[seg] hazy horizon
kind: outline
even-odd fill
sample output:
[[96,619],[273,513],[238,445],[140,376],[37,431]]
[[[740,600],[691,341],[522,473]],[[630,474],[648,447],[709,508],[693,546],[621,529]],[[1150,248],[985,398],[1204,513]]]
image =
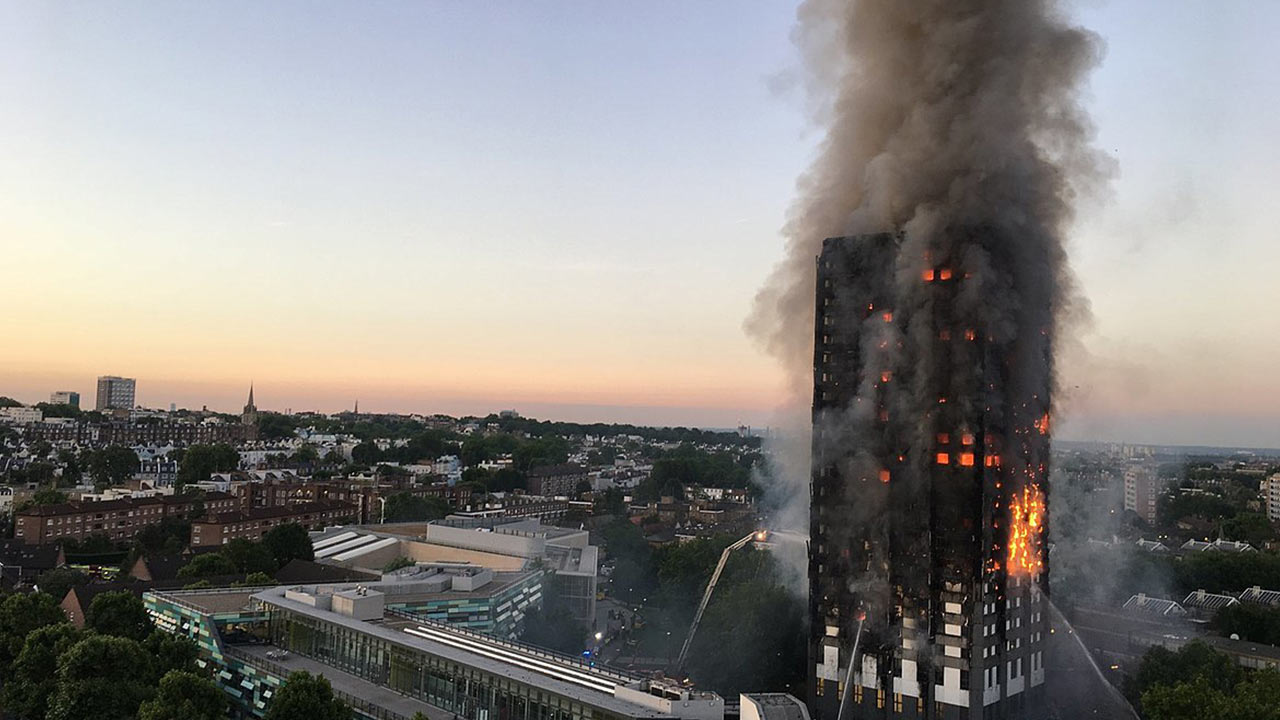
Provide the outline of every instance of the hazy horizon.
[[[0,133],[0,238],[6,262],[0,394],[39,403],[53,390],[77,390],[91,408],[96,375],[137,377],[140,404],[238,411],[252,381],[262,408],[370,411],[481,414],[509,407],[537,417],[713,427],[772,425],[786,392],[780,370],[741,331],[752,297],[782,253],[779,232],[817,141],[798,80],[799,57],[790,40],[795,4],[677,3],[537,8],[508,2],[482,5],[349,6],[294,3],[203,6],[10,4],[0,10],[14,40],[0,48]],[[1280,177],[1275,29],[1280,7],[1171,0],[1154,13],[1143,3],[1082,4],[1073,15],[1108,44],[1088,96],[1102,147],[1121,169],[1108,197],[1083,204],[1070,253],[1094,320],[1079,330],[1079,348],[1059,359],[1063,380],[1057,434],[1066,439],[1251,447],[1280,447],[1280,380],[1271,369],[1280,325],[1266,310],[1280,299],[1271,268],[1280,265],[1279,212],[1268,196]]]

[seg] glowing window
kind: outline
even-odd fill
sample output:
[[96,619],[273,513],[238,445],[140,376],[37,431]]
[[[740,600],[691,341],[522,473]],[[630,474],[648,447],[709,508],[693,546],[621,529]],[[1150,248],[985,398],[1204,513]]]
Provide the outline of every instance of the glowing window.
[[932,282],[935,278],[935,272],[931,269],[922,271],[922,277],[923,281],[928,282]]
[[889,323],[893,321],[893,312],[885,312],[882,316],[884,322]]
[[890,482],[891,475],[890,471],[886,469],[879,470],[879,478],[881,482],[886,484]]
[[938,444],[949,444],[949,434],[945,433],[939,433],[936,437]]
[[976,334],[975,330],[971,329],[966,329],[964,335],[966,340],[971,341],[976,340]]
[[974,453],[968,452],[960,454],[960,466],[970,467],[974,465],[975,461]]
[[938,275],[938,280],[947,280],[951,279],[952,275],[951,269],[946,268],[939,270]]
[[943,452],[939,452],[936,456],[936,460],[937,464],[942,465],[946,465],[950,463],[950,458],[948,453]]
[[962,434],[962,445],[975,445],[975,436],[968,433]]

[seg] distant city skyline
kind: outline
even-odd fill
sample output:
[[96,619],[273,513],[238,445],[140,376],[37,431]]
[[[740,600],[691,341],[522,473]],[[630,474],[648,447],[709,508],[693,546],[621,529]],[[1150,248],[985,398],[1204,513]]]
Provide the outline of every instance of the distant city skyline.
[[[537,7],[515,2],[381,6],[271,4],[63,6],[27,3],[0,6],[13,41],[0,46],[0,134],[0,250],[5,258],[0,393],[34,404],[63,389],[91,398],[97,375],[136,377],[139,403],[238,411],[253,380],[262,409],[338,411],[358,400],[367,411],[478,413],[511,407],[538,417],[720,427],[776,425],[774,410],[787,400],[781,371],[741,331],[753,295],[782,252],[778,233],[816,142],[790,42],[795,4],[658,1],[637,5]],[[1280,210],[1268,195],[1280,182],[1277,131],[1280,6],[1171,0],[1154,12],[1147,3],[1086,4],[1073,12],[1109,46],[1088,96],[1102,147],[1120,166],[1110,197],[1085,202],[1070,250],[1093,316],[1059,364],[1063,381],[1057,434],[1067,439],[1280,447],[1280,377],[1273,371],[1280,287],[1270,278],[1280,261]]]

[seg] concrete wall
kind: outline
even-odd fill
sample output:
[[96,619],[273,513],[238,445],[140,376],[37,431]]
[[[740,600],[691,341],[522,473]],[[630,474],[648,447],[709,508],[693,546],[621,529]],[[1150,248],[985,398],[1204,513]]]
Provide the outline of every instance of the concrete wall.
[[430,542],[479,551],[524,557],[533,557],[542,555],[545,541],[542,537],[506,534],[499,532],[481,532],[474,529],[456,528],[440,525],[430,525],[427,530],[426,539]]

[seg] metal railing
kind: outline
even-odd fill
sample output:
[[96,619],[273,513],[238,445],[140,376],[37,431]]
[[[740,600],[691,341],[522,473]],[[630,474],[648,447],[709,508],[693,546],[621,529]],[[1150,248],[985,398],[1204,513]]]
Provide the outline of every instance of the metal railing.
[[[376,720],[410,720],[410,718],[333,687],[334,696],[346,703],[359,712]],[[296,668],[290,668],[280,664],[243,651],[233,646],[228,646],[223,653],[262,671],[277,676],[283,681],[287,681],[289,675],[300,670]]]
[[384,611],[386,615],[394,616],[442,631],[467,637],[490,644],[568,665],[574,668],[626,683],[645,680],[647,676],[614,668],[606,668],[585,662],[582,658],[557,652],[544,648],[512,640],[508,640],[430,619],[402,610],[388,608]]

